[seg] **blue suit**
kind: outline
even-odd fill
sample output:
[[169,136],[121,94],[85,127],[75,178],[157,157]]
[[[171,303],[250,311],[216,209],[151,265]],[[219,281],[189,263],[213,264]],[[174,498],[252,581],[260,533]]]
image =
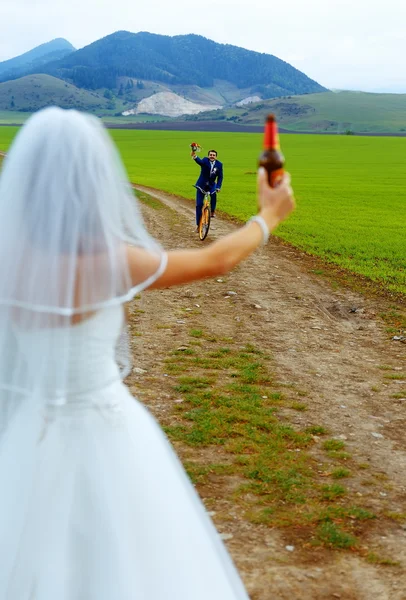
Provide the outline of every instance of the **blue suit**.
[[217,198],[216,191],[221,189],[223,178],[223,166],[221,162],[215,159],[212,170],[212,164],[208,157],[201,159],[197,155],[194,159],[197,164],[202,168],[198,179],[195,185],[197,189],[196,196],[196,224],[199,225],[202,211],[204,196],[204,192],[208,191],[212,192],[211,197],[211,212],[214,213],[216,206],[216,202]]

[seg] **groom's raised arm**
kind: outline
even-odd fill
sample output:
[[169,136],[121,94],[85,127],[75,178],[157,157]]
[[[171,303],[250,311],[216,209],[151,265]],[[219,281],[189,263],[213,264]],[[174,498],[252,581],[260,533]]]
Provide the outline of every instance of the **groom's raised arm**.
[[192,153],[192,157],[195,162],[200,166],[204,165],[203,164],[203,160],[201,159],[196,155],[193,155]]

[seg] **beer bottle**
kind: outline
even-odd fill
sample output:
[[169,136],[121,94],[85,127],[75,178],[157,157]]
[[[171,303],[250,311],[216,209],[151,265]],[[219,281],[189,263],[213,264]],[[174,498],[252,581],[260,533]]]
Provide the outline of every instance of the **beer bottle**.
[[268,114],[265,124],[263,150],[259,158],[259,165],[265,168],[268,173],[268,181],[271,187],[277,187],[283,175],[284,171],[283,167],[284,163],[284,158],[280,148],[277,123],[274,114]]

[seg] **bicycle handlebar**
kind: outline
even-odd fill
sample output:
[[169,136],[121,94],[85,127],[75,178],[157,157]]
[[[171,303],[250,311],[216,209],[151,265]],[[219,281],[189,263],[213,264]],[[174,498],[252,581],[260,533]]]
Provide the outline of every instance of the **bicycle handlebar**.
[[209,194],[211,195],[217,193],[218,189],[215,190],[211,192],[208,190],[204,190],[198,186],[193,186],[204,194]]

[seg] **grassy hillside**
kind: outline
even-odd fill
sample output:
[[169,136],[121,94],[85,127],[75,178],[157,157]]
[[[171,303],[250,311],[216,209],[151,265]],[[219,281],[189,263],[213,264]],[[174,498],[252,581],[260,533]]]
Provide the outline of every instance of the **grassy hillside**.
[[200,114],[199,118],[189,117],[194,120],[230,120],[244,125],[262,124],[267,113],[271,111],[277,115],[280,127],[293,132],[317,132],[344,133],[348,131],[363,133],[406,133],[406,94],[378,94],[359,92],[342,91],[292,96],[264,101],[242,107],[231,107],[226,110]]
[[[213,90],[194,90],[194,86],[183,86],[179,89],[175,86],[164,86],[156,82],[146,82],[138,89],[136,80],[131,80],[132,86],[126,89],[129,78],[118,78],[118,90],[99,89],[92,91],[78,88],[58,78],[43,74],[26,76],[18,79],[0,83],[0,123],[18,124],[24,122],[28,114],[50,105],[56,105],[66,108],[74,108],[94,113],[110,122],[125,123],[168,120],[160,115],[146,115],[126,117],[120,116],[122,112],[133,107],[144,98],[156,93],[171,90],[188,99],[191,95],[195,101],[202,103],[214,102],[217,97]],[[189,95],[187,87],[192,91]]]
[[[343,91],[341,92],[327,92],[319,95],[315,94],[292,98],[286,101],[273,103],[280,116],[281,126],[297,131],[308,130],[340,132],[346,129],[359,132],[406,132],[406,94],[379,94]],[[307,113],[295,114],[295,110],[302,111],[307,110]]]
[[14,80],[0,83],[0,111],[10,110],[14,112],[16,111],[33,112],[45,106],[56,105],[66,108],[74,107],[80,109],[92,111],[99,111],[109,109],[109,100],[98,93],[80,89],[72,85],[54,77],[43,74],[41,75],[30,75]]
[[247,96],[250,90],[240,90],[234,85],[224,81],[216,81],[216,87],[203,89],[197,86],[183,85],[164,85],[155,81],[144,81],[140,86],[138,81],[127,77],[117,78],[117,88],[113,90],[100,89],[93,91],[80,89],[60,79],[47,75],[41,75],[32,75],[0,84],[0,123],[22,123],[26,118],[26,112],[32,112],[50,104],[54,104],[64,107],[77,108],[97,114],[109,122],[121,124],[149,121],[161,121],[169,119],[160,115],[134,115],[127,117],[119,116],[121,112],[132,108],[143,99],[156,93],[171,91],[186,99],[203,104],[217,104],[222,105],[239,100]]

